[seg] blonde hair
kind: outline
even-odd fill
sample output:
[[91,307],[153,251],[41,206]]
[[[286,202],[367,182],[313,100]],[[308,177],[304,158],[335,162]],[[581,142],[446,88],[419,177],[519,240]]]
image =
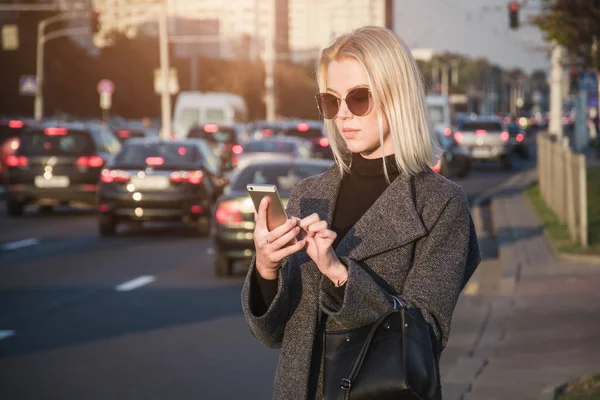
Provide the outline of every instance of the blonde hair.
[[[366,26],[339,37],[328,47],[323,50],[317,66],[317,81],[320,93],[327,90],[327,70],[330,63],[346,58],[352,58],[358,61],[365,69],[374,103],[374,111],[377,112],[382,158],[384,154],[383,143],[384,138],[383,123],[385,117],[388,123],[393,143],[396,164],[400,172],[413,175],[427,169],[434,161],[439,150],[433,137],[430,132],[425,102],[425,93],[422,75],[410,51],[400,38],[388,29],[374,26]],[[334,157],[342,175],[351,169],[344,159],[348,152],[344,141],[333,120],[324,120]],[[383,159],[385,177],[389,181],[386,165]]]

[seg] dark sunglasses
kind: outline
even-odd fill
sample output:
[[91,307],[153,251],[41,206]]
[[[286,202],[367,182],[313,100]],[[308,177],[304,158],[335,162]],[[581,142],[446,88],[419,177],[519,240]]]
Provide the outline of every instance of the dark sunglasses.
[[342,101],[345,101],[348,108],[351,113],[356,116],[363,116],[369,113],[373,106],[373,101],[369,88],[357,88],[352,90],[342,99],[330,93],[320,93],[315,96],[320,113],[327,119],[331,119],[335,118],[339,110]]

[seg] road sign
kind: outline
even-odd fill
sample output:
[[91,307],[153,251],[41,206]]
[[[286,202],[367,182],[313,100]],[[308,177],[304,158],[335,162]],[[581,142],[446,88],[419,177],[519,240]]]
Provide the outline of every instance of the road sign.
[[21,95],[30,96],[35,96],[38,90],[37,78],[33,75],[21,75],[19,82],[19,90]]
[[13,24],[7,24],[2,26],[1,37],[2,35],[2,49],[6,51],[11,50],[17,50],[19,47],[19,39],[18,26]]
[[[179,90],[177,71],[175,68],[170,68],[168,76],[168,89],[170,94],[173,95],[178,94]],[[160,68],[154,69],[154,89],[157,94],[161,94],[162,92],[163,85],[162,72]]]
[[103,110],[108,110],[111,108],[112,104],[112,97],[111,93],[107,92],[104,92],[100,93],[100,108]]
[[579,86],[580,90],[589,91],[594,91],[598,90],[598,82],[597,77],[595,72],[588,71],[580,72],[579,81]]
[[110,94],[114,93],[114,85],[112,81],[108,79],[103,79],[97,83],[97,90],[99,94],[105,93],[109,93]]

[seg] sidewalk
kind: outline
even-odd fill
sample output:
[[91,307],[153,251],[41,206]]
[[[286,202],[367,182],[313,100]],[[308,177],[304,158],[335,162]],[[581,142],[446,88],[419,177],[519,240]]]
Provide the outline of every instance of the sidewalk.
[[[522,400],[548,398],[542,392],[581,375],[600,371],[600,266],[564,262],[553,256],[552,247],[545,235],[537,215],[522,192],[525,187],[535,180],[535,169],[515,176],[492,198],[491,209],[500,260],[503,268],[498,293],[491,302],[491,310],[483,331],[470,357],[462,357],[463,370],[471,369],[474,379],[470,384],[470,391],[459,397],[465,400]],[[449,372],[450,378],[458,369],[454,368]]]

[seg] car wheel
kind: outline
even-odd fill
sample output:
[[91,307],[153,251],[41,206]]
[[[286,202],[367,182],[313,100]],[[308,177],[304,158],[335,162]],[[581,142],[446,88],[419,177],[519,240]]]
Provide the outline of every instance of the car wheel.
[[506,156],[503,156],[501,160],[502,166],[505,171],[509,171],[512,170],[512,162],[509,156],[505,155]]
[[217,253],[215,256],[215,275],[218,277],[224,277],[231,276],[233,268],[233,263],[232,259],[226,256],[225,254]]
[[22,216],[24,212],[24,204],[9,197],[6,202],[7,212],[8,216]]
[[197,232],[199,236],[205,237],[210,235],[211,226],[210,219],[211,218],[201,218],[197,221],[196,226]]
[[117,225],[117,221],[115,219],[113,215],[107,214],[103,214],[98,217],[98,228],[100,236],[105,237],[114,236],[116,232]]

